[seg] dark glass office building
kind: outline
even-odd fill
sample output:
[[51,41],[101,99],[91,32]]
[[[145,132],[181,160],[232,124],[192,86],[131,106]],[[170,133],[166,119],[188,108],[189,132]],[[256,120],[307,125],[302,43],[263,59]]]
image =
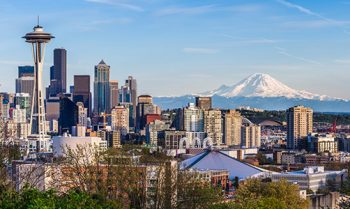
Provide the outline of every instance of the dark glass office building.
[[90,89],[90,76],[88,75],[75,75],[74,78],[74,88],[73,99],[74,103],[81,102],[83,103],[85,108],[88,108],[88,116],[91,116],[92,104],[91,94]]
[[57,80],[56,93],[64,93],[68,92],[66,90],[67,83],[66,85],[67,69],[67,53],[66,49],[60,48],[56,49],[54,49],[54,70],[53,75],[54,73],[54,78],[51,78],[51,80]]

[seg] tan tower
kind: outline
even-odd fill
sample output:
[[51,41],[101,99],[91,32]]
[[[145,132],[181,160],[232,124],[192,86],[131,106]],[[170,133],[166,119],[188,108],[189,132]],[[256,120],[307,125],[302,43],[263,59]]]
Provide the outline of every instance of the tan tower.
[[307,136],[310,133],[312,133],[313,123],[313,109],[302,106],[296,106],[291,108],[290,108],[286,111],[287,121],[287,147],[290,149],[296,149],[298,146],[298,140],[302,138]]
[[241,145],[241,134],[242,118],[241,114],[237,111],[233,110],[230,110],[224,114],[224,127],[223,125],[224,131],[224,140],[226,144],[226,145],[230,146],[235,145]]
[[216,109],[213,109],[209,110],[204,110],[204,132],[206,132],[208,137],[212,139],[214,143],[215,144],[219,145],[223,143],[222,136],[222,122],[221,111]]

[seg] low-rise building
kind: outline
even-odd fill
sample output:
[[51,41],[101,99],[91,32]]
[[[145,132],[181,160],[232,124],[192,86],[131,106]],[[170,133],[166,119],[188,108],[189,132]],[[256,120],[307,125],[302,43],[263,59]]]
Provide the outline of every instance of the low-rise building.
[[336,187],[341,187],[341,182],[345,180],[347,176],[348,171],[344,169],[340,171],[325,171],[323,166],[310,166],[303,169],[305,170],[291,172],[273,173],[271,178],[274,183],[282,179],[286,179],[290,183],[294,184],[298,184],[301,190],[306,189],[310,189],[315,192],[320,189],[326,187],[327,182],[332,181]]

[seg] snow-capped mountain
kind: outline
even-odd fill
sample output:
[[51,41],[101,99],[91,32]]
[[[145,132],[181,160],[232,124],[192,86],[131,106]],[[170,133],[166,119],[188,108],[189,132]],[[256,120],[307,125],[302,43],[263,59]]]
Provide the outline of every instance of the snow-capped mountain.
[[242,80],[236,84],[232,86],[228,86],[224,85],[212,91],[209,91],[197,94],[203,96],[212,96],[214,95],[226,97],[276,97],[297,98],[302,99],[325,100],[332,100],[337,98],[333,98],[323,95],[319,95],[315,94],[305,91],[296,90],[284,84],[267,74],[256,73]]
[[205,92],[198,94],[187,95],[175,97],[155,97],[153,101],[163,109],[172,109],[186,106],[189,102],[194,102],[196,96],[212,96],[213,107],[225,109],[236,108],[242,106],[247,106],[269,110],[283,110],[296,105],[302,105],[313,108],[315,111],[326,112],[350,112],[350,101],[342,99],[334,98],[323,95],[314,94],[306,91],[296,90],[280,82],[267,74],[256,73],[246,78],[232,86],[228,86],[224,85],[219,88],[212,91]]

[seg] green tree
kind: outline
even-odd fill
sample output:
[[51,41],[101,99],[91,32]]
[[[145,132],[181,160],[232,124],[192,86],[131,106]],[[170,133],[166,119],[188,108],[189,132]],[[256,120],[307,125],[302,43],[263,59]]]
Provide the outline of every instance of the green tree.
[[291,184],[284,180],[277,182],[262,182],[257,179],[249,179],[242,185],[241,185],[237,191],[236,200],[238,205],[242,208],[262,208],[260,209],[269,208],[288,209],[301,208],[299,209],[307,208],[307,201],[299,197],[299,189],[297,185]]

